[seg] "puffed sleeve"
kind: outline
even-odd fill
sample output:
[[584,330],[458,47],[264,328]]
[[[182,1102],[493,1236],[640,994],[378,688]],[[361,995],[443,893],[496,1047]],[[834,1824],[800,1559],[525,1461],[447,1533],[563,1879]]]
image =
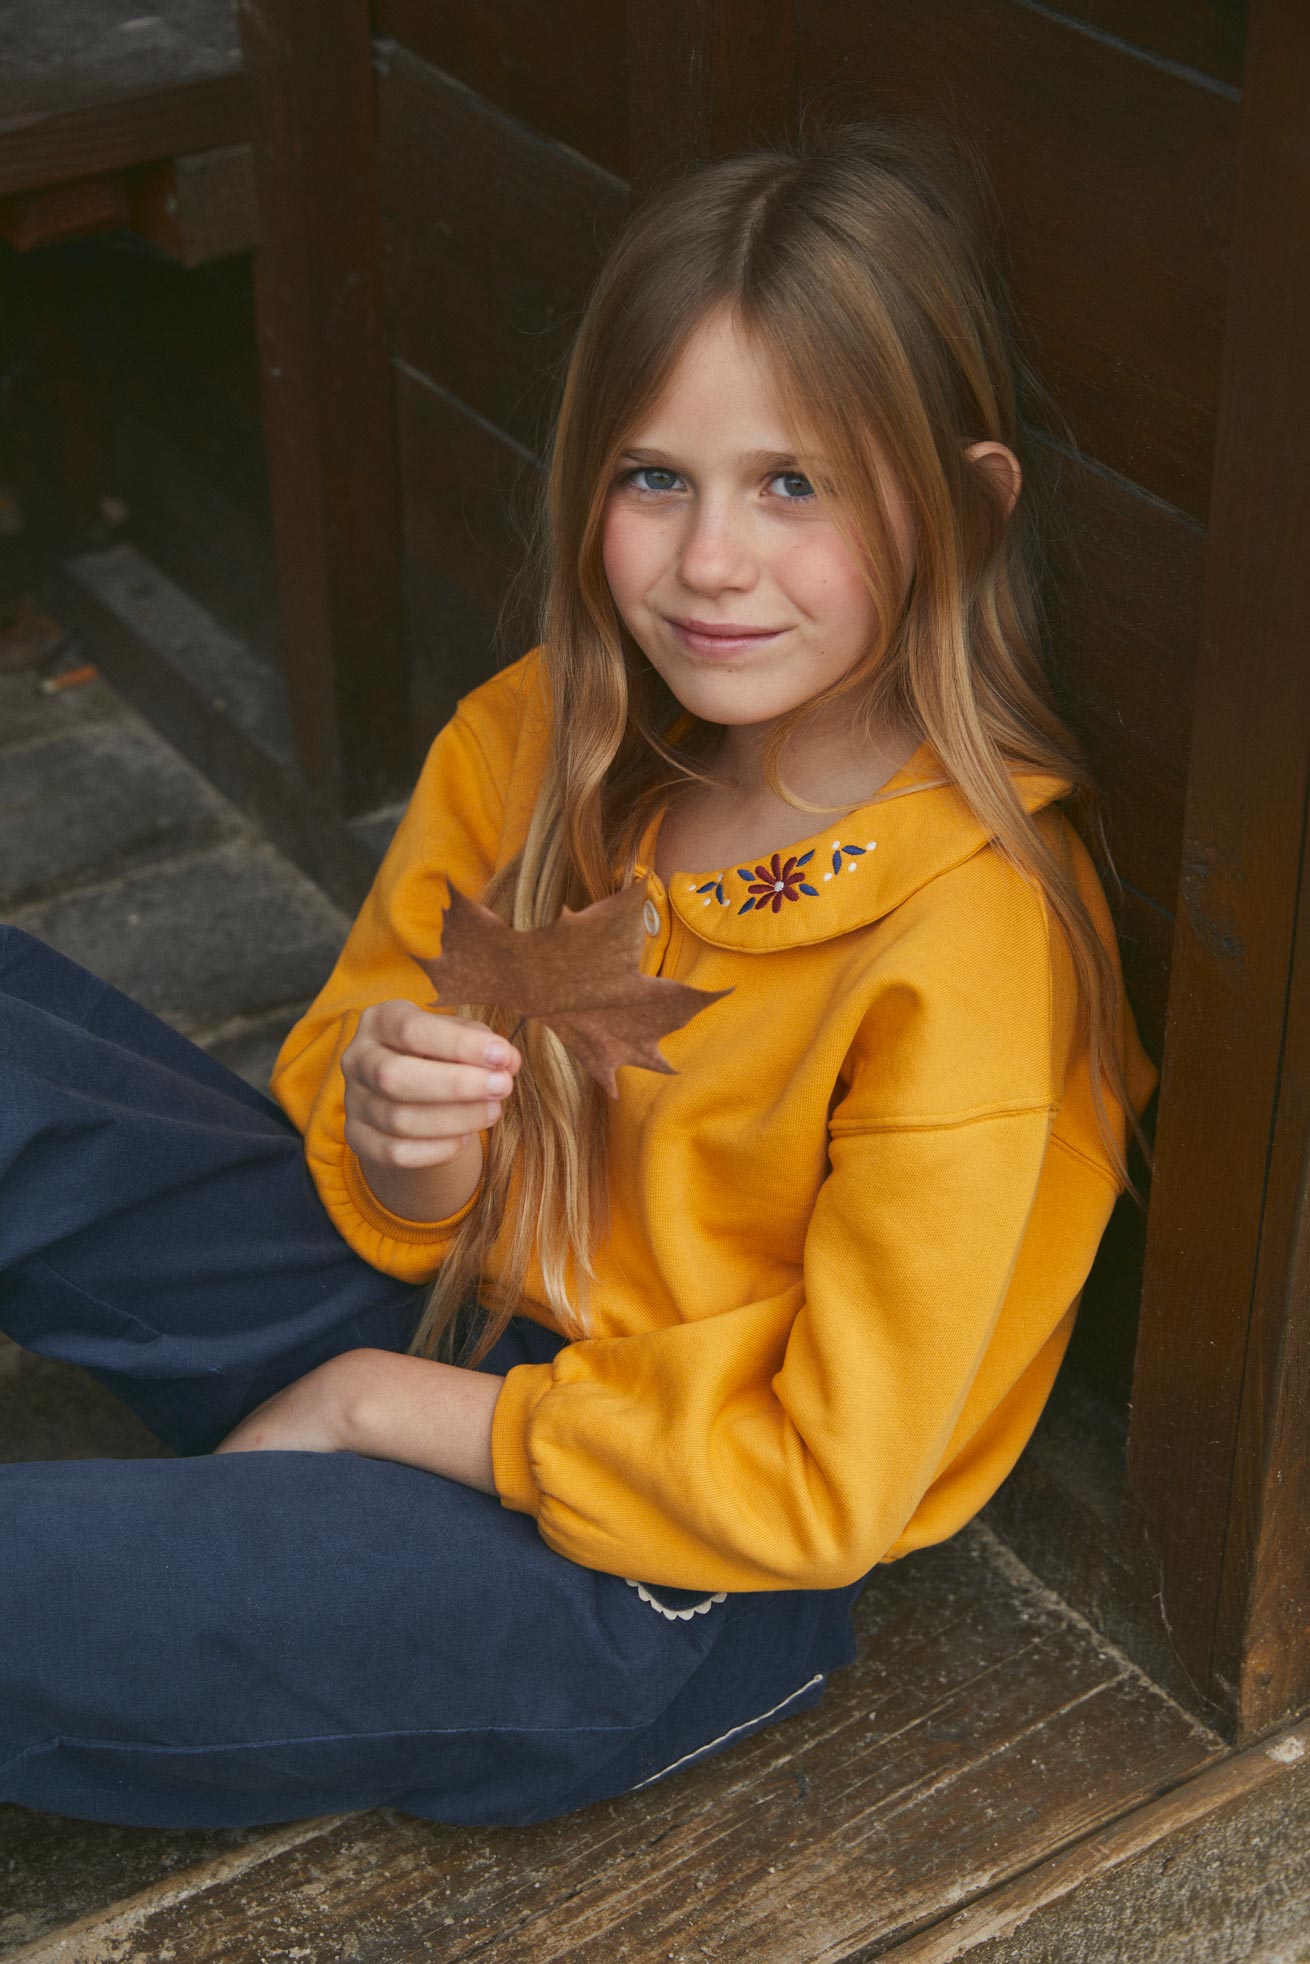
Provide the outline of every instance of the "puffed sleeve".
[[584,1566],[705,1591],[843,1587],[871,1569],[894,1544],[942,1461],[962,1405],[995,1332],[1039,1187],[1052,1124],[1048,1106],[975,1115],[955,1124],[842,1133],[836,1137],[804,1244],[803,1273],[790,1290],[691,1323],[568,1344],[547,1364],[515,1366],[507,1375],[493,1417],[493,1475],[503,1504],[535,1515],[547,1544]]
[[505,798],[508,755],[499,755],[494,731],[481,733],[462,703],[431,745],[414,792],[366,899],[322,991],[286,1036],[271,1078],[271,1093],[304,1135],[307,1164],[319,1195],[345,1241],[375,1267],[406,1280],[421,1281],[433,1276],[452,1234],[476,1203],[482,1184],[457,1213],[440,1222],[409,1222],[383,1206],[366,1185],[357,1157],[345,1143],[344,1080],[340,1061],[365,1006],[405,997],[432,1007],[434,989],[414,957],[434,958],[440,953],[441,927],[451,883],[476,898],[495,869]]

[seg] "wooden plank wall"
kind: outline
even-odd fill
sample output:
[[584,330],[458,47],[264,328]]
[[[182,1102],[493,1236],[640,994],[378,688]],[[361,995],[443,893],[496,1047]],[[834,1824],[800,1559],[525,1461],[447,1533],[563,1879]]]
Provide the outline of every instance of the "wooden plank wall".
[[[512,615],[492,639],[571,321],[632,194],[669,166],[788,130],[804,114],[917,113],[965,131],[984,152],[1005,212],[1019,303],[1032,324],[1044,372],[1077,434],[1077,454],[1058,443],[1075,553],[1052,568],[1061,621],[1059,655],[1077,726],[1107,794],[1111,844],[1126,888],[1121,945],[1146,1047],[1161,1058],[1177,887],[1228,259],[1243,20],[1235,0],[1204,10],[1118,0],[1080,0],[1059,10],[1007,0],[771,0],[769,6],[683,0],[655,16],[574,0],[564,20],[518,0],[490,11],[466,0],[433,11],[414,0],[374,0],[385,290],[398,419],[416,759],[461,692],[528,644],[530,620]],[[1126,1410],[1144,1240],[1142,1215],[1121,1202],[1090,1283],[1069,1363]]]

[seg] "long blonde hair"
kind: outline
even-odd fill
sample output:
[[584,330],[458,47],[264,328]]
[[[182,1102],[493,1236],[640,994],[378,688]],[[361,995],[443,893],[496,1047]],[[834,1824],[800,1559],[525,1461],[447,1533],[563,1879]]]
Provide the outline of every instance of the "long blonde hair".
[[[1047,677],[1042,581],[1052,507],[1044,458],[1027,439],[1020,409],[1058,427],[1063,422],[1024,354],[997,249],[997,210],[977,155],[916,120],[891,119],[822,128],[794,144],[709,163],[663,187],[633,213],[602,268],[572,342],[529,564],[539,580],[538,637],[551,709],[550,757],[525,842],[478,897],[514,929],[542,928],[629,882],[647,822],[682,783],[724,783],[710,759],[720,732],[681,707],[617,616],[602,565],[601,533],[606,497],[630,433],[659,396],[691,333],[724,306],[766,356],[802,462],[807,443],[826,456],[825,485],[880,604],[877,644],[840,680],[781,719],[769,735],[761,760],[768,785],[803,812],[820,810],[787,791],[777,767],[790,732],[843,696],[863,733],[905,726],[927,739],[998,849],[1041,889],[1072,950],[1098,1123],[1119,1178],[1141,1205],[1103,1099],[1103,1075],[1151,1164],[1150,1148],[1127,1094],[1118,1047],[1119,990],[1110,959],[1063,860],[1049,848],[1010,780],[1013,769],[1059,774],[1073,783],[1065,807],[1120,895],[1092,778]],[[488,1141],[482,1193],[438,1269],[409,1351],[452,1355],[459,1307],[476,1297],[482,1313],[463,1361],[480,1362],[517,1310],[534,1248],[550,1311],[566,1334],[586,1335],[595,1252],[609,1229],[606,1153],[609,1099],[548,1028],[530,1019],[518,1037],[524,1065]],[[1011,516],[965,448],[998,439],[1020,458],[1025,486]],[[916,520],[915,563],[904,577],[880,491],[877,456],[894,472]],[[510,1037],[515,1017],[488,1004],[459,1010]],[[506,1229],[495,1288],[483,1296],[485,1260]]]

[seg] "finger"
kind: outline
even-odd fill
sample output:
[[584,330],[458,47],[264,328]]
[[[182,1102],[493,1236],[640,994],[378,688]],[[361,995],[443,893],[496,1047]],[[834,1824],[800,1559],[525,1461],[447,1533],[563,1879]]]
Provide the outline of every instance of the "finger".
[[515,1071],[521,1063],[521,1053],[484,1023],[461,1018],[453,1014],[427,1010],[409,1002],[397,1001],[381,1005],[371,1033],[386,1045],[413,1055],[486,1066],[488,1049],[495,1046],[507,1053],[503,1068]]
[[414,1056],[375,1044],[360,1058],[355,1070],[356,1079],[369,1091],[398,1104],[434,1104],[467,1103],[504,1096],[511,1090],[515,1079],[510,1072],[472,1064],[455,1064]]
[[503,1108],[502,1100],[406,1104],[380,1099],[366,1092],[351,1102],[351,1115],[380,1135],[401,1138],[435,1139],[479,1130],[497,1122]]
[[366,1124],[347,1123],[346,1142],[362,1162],[404,1169],[424,1168],[448,1163],[476,1138],[476,1134],[464,1134],[442,1139],[404,1139],[380,1132]]

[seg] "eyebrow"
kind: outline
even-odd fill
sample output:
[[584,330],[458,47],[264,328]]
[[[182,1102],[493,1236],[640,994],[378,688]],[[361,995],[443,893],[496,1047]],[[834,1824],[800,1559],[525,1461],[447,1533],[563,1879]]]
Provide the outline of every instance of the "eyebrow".
[[[783,470],[797,465],[800,461],[794,453],[779,451],[755,451],[740,454],[736,461],[745,468]],[[653,449],[629,448],[621,452],[621,458],[638,463],[656,464],[667,461],[670,453]],[[813,466],[820,466],[826,461],[816,456],[805,460]]]

